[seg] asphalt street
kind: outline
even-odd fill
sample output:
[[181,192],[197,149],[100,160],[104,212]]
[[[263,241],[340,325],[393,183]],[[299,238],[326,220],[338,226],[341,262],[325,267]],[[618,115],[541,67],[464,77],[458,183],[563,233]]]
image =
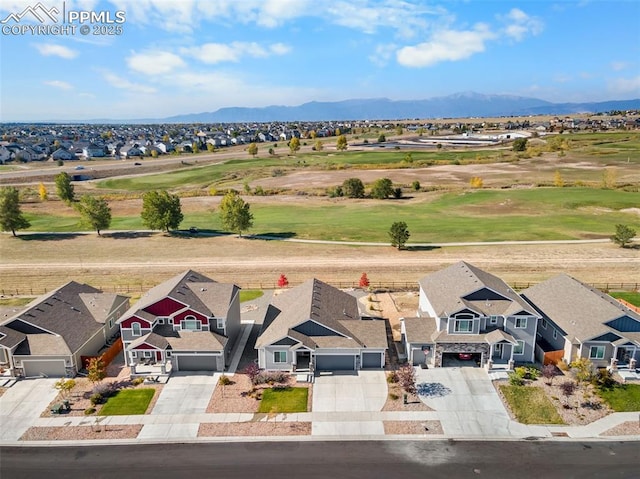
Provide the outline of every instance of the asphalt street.
[[511,442],[469,441],[402,441],[315,442],[311,441],[221,443],[146,444],[49,447],[0,447],[0,475],[1,479],[38,478],[112,478],[117,477],[154,478],[201,477],[279,479],[284,475],[309,479],[320,478],[461,478],[481,477],[531,479],[578,478],[636,478],[640,476],[639,442],[515,441]]

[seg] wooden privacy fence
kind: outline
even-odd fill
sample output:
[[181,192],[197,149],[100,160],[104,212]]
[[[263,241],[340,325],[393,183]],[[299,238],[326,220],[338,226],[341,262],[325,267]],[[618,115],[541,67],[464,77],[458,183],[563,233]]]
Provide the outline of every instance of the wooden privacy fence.
[[101,358],[104,363],[105,367],[109,365],[113,360],[123,349],[123,344],[121,338],[118,338],[110,347],[99,356],[81,356],[82,368],[87,369],[90,360],[97,357]]
[[545,352],[544,354],[543,365],[553,364],[556,365],[563,358],[564,354],[564,350],[555,350],[557,351],[553,351]]
[[623,299],[619,298],[617,300],[628,308],[635,312],[640,313],[640,307],[638,307],[634,305]]

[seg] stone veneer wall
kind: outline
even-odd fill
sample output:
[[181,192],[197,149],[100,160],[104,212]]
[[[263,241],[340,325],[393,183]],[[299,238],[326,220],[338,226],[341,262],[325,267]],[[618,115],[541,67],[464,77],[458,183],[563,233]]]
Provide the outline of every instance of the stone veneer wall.
[[434,367],[442,367],[442,361],[443,353],[482,353],[480,366],[483,368],[490,353],[490,345],[487,343],[440,343],[435,346]]

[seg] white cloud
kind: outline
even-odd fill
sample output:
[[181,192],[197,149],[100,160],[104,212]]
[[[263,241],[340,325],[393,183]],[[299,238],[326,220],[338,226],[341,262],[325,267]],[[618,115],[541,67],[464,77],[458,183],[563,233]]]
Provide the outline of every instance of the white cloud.
[[161,74],[170,72],[185,66],[184,61],[179,56],[169,52],[161,51],[149,51],[142,53],[132,53],[126,60],[128,66],[132,70],[147,74]]
[[56,80],[52,80],[42,82],[46,85],[54,87],[63,90],[72,90],[73,86],[69,83],[64,81]]
[[625,69],[629,67],[629,63],[621,61],[612,61],[610,65],[612,70],[616,71],[620,71]]
[[179,51],[183,54],[191,56],[206,64],[215,64],[223,62],[238,62],[242,57],[265,58],[274,55],[285,55],[291,51],[291,47],[281,43],[277,43],[264,47],[255,42],[233,42],[229,44],[217,43],[209,43],[194,47],[183,48]]
[[517,41],[522,41],[528,34],[533,35],[537,35],[543,31],[543,24],[541,20],[535,17],[528,15],[520,9],[514,8],[502,18],[505,23],[508,23],[504,30],[505,35]]
[[398,46],[394,44],[381,44],[377,45],[374,53],[368,57],[371,62],[380,67],[382,67],[386,65],[392,57],[394,53]]
[[620,78],[610,81],[608,86],[610,91],[614,94],[627,95],[631,95],[636,97],[640,97],[640,75],[634,77],[628,78]]
[[111,72],[107,71],[102,71],[103,76],[106,81],[112,86],[116,88],[126,90],[130,93],[141,94],[152,94],[156,92],[155,88],[145,85],[137,83],[134,83],[126,79]]
[[66,59],[71,59],[75,58],[78,54],[78,52],[67,47],[61,45],[53,44],[34,44],[34,47],[38,50],[41,55],[46,56],[57,56]]
[[403,47],[396,52],[397,62],[404,66],[411,67],[428,67],[444,61],[456,61],[468,58],[474,54],[484,52],[486,42],[496,37],[485,24],[478,24],[471,30],[462,31],[450,30],[435,32],[429,41],[412,46]]

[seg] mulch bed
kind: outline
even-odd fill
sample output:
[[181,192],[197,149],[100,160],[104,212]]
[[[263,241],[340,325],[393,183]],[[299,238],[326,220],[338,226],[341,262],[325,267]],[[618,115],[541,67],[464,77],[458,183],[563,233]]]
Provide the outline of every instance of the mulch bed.
[[384,429],[386,435],[443,435],[443,430],[440,421],[383,421]]
[[31,427],[20,438],[21,441],[40,441],[63,440],[80,440],[103,439],[129,439],[137,437],[142,428],[142,425],[101,425],[97,426],[73,426],[51,427]]
[[255,436],[299,436],[311,434],[311,422],[283,422],[268,421],[264,422],[219,423],[204,423],[200,424],[198,432],[198,437],[214,437]]

